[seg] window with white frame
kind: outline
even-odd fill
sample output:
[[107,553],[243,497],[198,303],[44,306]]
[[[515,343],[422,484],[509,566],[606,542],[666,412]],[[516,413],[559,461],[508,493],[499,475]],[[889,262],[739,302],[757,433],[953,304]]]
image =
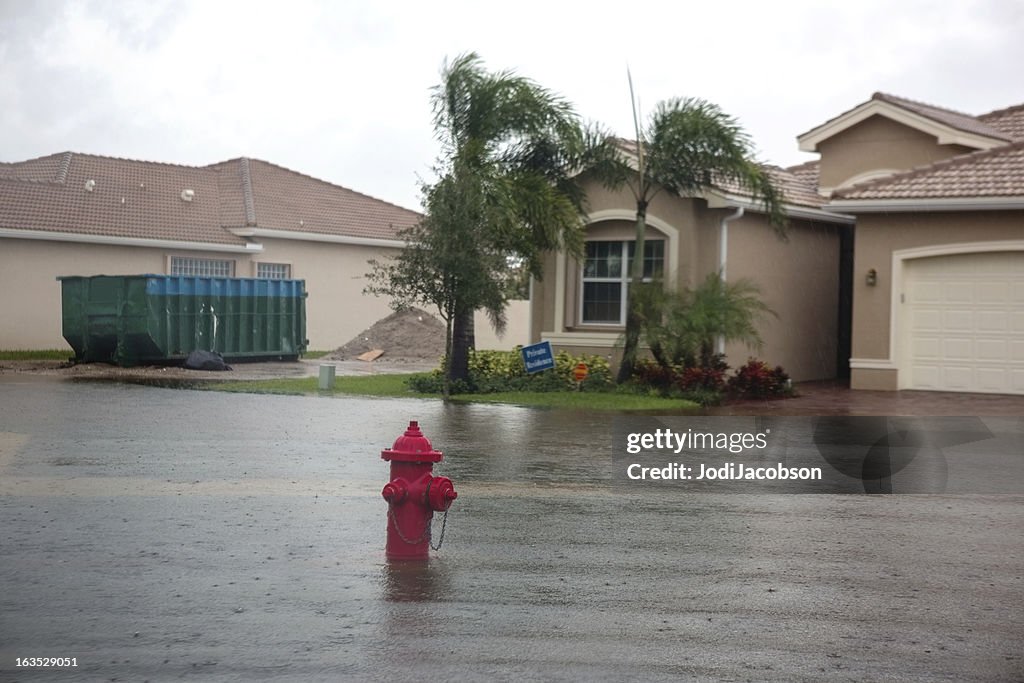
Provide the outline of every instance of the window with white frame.
[[171,256],[170,274],[180,276],[215,277],[234,277],[235,262],[231,260],[207,259],[200,258]]
[[256,278],[262,278],[279,280],[290,279],[291,275],[291,269],[290,264],[279,263],[257,262]]
[[[631,260],[635,255],[635,241],[592,241],[586,243],[586,256],[582,271],[581,322],[587,324],[625,325]],[[650,240],[644,241],[644,253],[643,276],[646,282],[662,275],[664,270],[664,240]]]

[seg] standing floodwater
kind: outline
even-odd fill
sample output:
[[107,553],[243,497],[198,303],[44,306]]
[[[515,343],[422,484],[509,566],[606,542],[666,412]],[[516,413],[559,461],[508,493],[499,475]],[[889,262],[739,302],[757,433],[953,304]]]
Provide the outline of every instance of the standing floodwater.
[[[696,494],[665,487],[625,491],[612,485],[610,416],[498,406],[446,406],[439,401],[254,396],[0,376],[0,678],[19,680],[163,680],[194,676],[214,680],[406,680],[410,678],[557,680],[818,680],[838,676],[853,680],[1012,680],[1022,675],[1024,508],[1021,496],[879,496]],[[391,567],[384,559],[387,504],[380,497],[389,468],[379,455],[415,419],[446,458],[435,471],[455,481],[460,495],[449,517],[444,548],[427,563]],[[15,667],[16,657],[77,657],[78,667],[40,674]]]

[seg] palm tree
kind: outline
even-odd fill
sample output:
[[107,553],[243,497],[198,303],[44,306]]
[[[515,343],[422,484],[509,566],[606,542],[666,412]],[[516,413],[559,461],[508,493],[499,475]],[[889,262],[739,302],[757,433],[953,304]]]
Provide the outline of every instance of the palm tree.
[[756,323],[763,317],[777,315],[759,298],[760,290],[751,280],[743,279],[726,283],[718,273],[710,273],[697,289],[669,292],[654,288],[643,290],[639,307],[642,313],[642,335],[647,342],[656,361],[667,370],[680,364],[690,367],[712,368],[715,360],[714,346],[717,337],[727,341],[739,341],[751,348],[759,347],[762,342]]
[[785,234],[785,217],[782,211],[780,192],[773,186],[767,173],[753,159],[753,147],[750,139],[738,123],[713,104],[697,98],[676,98],[658,103],[645,128],[641,128],[630,78],[630,91],[634,104],[635,141],[619,143],[617,153],[600,158],[591,169],[609,187],[628,186],[636,202],[636,245],[631,266],[623,356],[618,375],[618,382],[627,381],[633,372],[644,314],[641,304],[643,281],[643,259],[647,209],[651,201],[659,192],[666,190],[684,197],[695,196],[717,185],[737,186],[756,200],[761,201],[771,224],[781,236]]
[[531,276],[541,278],[543,252],[558,249],[581,255],[583,244],[583,193],[575,177],[585,151],[587,139],[570,104],[532,81],[508,71],[487,72],[476,53],[462,55],[443,67],[441,83],[433,89],[432,100],[435,133],[442,145],[438,183],[425,191],[426,228],[451,232],[464,252],[462,262],[471,262],[475,275],[467,278],[467,270],[444,273],[451,288],[452,328],[446,367],[448,380],[468,378],[468,353],[473,345],[473,312],[484,308],[500,331],[508,290],[506,284],[510,259],[520,264]]

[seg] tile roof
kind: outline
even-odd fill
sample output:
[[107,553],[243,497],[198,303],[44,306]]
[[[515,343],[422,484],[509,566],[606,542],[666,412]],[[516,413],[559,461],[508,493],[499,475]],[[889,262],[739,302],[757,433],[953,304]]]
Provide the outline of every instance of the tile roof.
[[[828,201],[817,192],[817,160],[799,166],[787,169],[767,164],[760,164],[761,168],[767,172],[772,181],[781,192],[785,203],[798,206],[820,208]],[[725,192],[750,198],[750,191],[736,182],[719,178],[714,181],[714,186]],[[636,155],[636,141],[616,137],[616,143],[628,155]],[[799,169],[813,164],[813,172]]]
[[976,117],[981,121],[993,128],[1000,131],[1015,140],[1019,140],[1024,139],[1024,104],[1023,104],[987,113]]
[[[797,173],[790,169],[784,169],[777,166],[761,164],[761,168],[766,171],[773,184],[782,192],[784,203],[796,206],[822,208],[829,200],[818,193],[816,184],[817,174],[813,174],[814,183],[808,181],[809,174],[803,172]],[[749,190],[732,181],[726,180],[717,180],[715,186],[729,193],[746,197],[750,197]]]
[[856,185],[835,192],[833,199],[933,199],[975,197],[1024,197],[1024,139],[1003,146],[954,157],[887,177]]
[[1012,137],[972,115],[937,106],[879,92],[872,94],[872,100],[887,102],[903,108],[935,121],[965,132],[981,135],[999,140],[1012,141]]
[[[85,234],[130,239],[150,239],[244,246],[247,240],[230,233],[229,229],[250,227],[341,236],[395,239],[399,230],[412,225],[420,218],[418,213],[260,160],[236,159],[202,167],[158,163],[66,152],[20,162],[0,163],[0,228]],[[183,190],[192,190],[192,201],[182,200]]]

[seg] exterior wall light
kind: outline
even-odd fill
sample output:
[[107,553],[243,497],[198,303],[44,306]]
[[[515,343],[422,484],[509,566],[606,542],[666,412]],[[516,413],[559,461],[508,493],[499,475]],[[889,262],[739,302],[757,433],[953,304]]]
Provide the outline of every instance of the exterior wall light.
[[872,286],[872,287],[877,285],[877,270],[873,268],[868,270],[866,276],[865,280],[867,286]]

